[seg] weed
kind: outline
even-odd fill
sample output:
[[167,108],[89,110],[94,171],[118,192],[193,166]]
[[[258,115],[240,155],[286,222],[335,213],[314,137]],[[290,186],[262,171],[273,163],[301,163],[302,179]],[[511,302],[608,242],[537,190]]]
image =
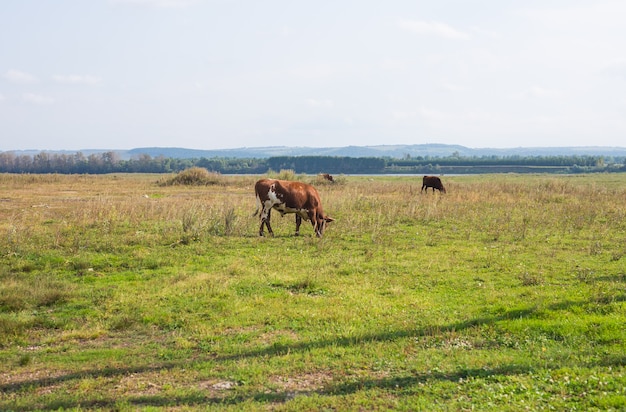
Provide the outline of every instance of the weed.
[[184,211],[182,218],[182,229],[183,235],[181,241],[183,244],[187,244],[191,241],[195,241],[200,239],[203,226],[203,223],[201,219],[201,213],[195,208]]
[[19,358],[17,364],[18,362],[18,365],[23,367],[29,365],[32,361],[32,356],[29,354],[22,354]]
[[295,181],[300,180],[301,176],[297,175],[294,170],[290,169],[282,169],[278,172],[277,172],[270,170],[268,171],[267,176],[270,178],[282,180],[286,180]]
[[544,284],[544,277],[539,274],[531,274],[527,272],[524,273],[519,276],[521,277],[519,277],[523,286],[540,286]]
[[577,267],[576,270],[576,276],[579,281],[585,283],[593,283],[595,279],[594,278],[595,273],[594,272],[591,268],[585,267]]
[[28,330],[31,326],[28,321],[21,319],[17,315],[5,313],[5,310],[0,310],[0,348],[12,344],[19,343],[21,338],[26,330]]
[[160,186],[180,185],[197,186],[203,186],[221,184],[222,180],[220,174],[208,171],[207,169],[199,167],[193,167],[182,171],[168,179],[159,181]]
[[234,207],[227,207],[224,211],[224,235],[228,236],[232,235],[234,232],[236,220],[237,218]]

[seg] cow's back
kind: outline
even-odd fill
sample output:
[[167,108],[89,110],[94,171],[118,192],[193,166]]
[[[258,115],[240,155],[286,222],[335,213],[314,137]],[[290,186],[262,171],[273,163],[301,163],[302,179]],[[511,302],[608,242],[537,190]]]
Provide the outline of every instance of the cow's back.
[[273,183],[276,192],[281,194],[286,205],[291,208],[303,209],[316,208],[319,206],[319,195],[316,189],[311,185],[304,183],[295,181],[275,180]]

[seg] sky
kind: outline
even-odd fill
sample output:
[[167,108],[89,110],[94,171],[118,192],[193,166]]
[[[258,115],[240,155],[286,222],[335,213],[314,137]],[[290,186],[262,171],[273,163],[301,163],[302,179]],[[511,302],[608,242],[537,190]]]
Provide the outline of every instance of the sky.
[[325,147],[441,143],[480,148],[587,146],[626,146],[626,16],[625,0],[465,0],[319,0],[315,1],[275,0],[15,0],[0,2],[0,151],[38,150],[125,149],[144,147],[176,147],[207,149],[278,146]]

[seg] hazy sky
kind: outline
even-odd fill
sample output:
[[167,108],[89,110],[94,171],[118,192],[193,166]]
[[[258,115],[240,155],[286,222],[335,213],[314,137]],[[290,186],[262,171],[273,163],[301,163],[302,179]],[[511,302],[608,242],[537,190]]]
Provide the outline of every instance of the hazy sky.
[[459,1],[433,0],[107,0],[5,0],[0,3],[0,151],[24,149],[124,149],[151,146],[209,149],[268,146],[330,146],[441,143],[478,147],[626,145],[626,0]]

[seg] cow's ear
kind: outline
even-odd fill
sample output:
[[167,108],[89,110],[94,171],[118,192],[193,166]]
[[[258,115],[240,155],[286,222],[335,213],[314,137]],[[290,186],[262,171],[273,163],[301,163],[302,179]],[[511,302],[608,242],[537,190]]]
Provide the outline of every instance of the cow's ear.
[[327,222],[333,222],[334,220],[333,218],[326,216],[325,215],[324,220]]

